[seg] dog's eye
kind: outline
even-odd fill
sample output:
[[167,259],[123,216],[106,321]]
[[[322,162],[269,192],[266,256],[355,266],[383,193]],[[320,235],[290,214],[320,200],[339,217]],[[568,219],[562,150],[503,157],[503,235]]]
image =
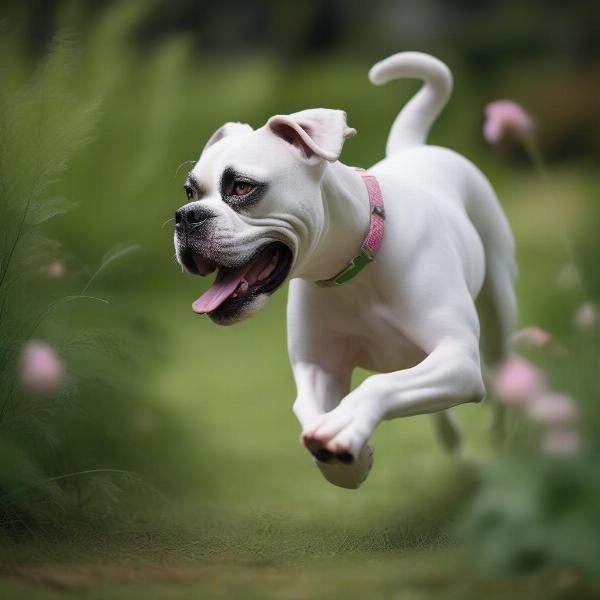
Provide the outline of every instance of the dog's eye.
[[193,199],[193,189],[189,186],[184,186],[184,188],[188,201],[192,201]]
[[250,193],[254,189],[253,185],[247,182],[243,181],[234,181],[231,193],[236,196],[244,196]]

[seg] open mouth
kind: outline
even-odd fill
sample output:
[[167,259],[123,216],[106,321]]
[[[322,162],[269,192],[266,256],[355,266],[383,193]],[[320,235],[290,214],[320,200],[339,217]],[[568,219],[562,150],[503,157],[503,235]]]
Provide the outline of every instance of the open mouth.
[[274,242],[262,247],[251,259],[241,266],[232,268],[220,265],[215,262],[195,254],[188,255],[184,262],[189,271],[201,275],[206,275],[217,269],[217,274],[215,280],[211,287],[194,302],[192,306],[193,311],[199,314],[212,313],[234,313],[260,294],[271,294],[282,285],[288,274],[292,260],[292,253],[286,245],[280,242]]

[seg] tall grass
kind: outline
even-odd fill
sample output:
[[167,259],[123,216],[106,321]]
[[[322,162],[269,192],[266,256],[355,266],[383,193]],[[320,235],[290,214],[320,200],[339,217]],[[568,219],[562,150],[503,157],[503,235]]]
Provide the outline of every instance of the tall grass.
[[[114,285],[100,288],[107,272],[126,268],[139,244],[118,243],[105,253],[97,267],[88,268],[88,261],[49,235],[49,222],[84,204],[87,187],[79,188],[68,198],[62,195],[71,159],[93,141],[93,130],[100,114],[99,94],[78,92],[81,47],[70,35],[57,36],[44,58],[27,77],[4,88],[0,101],[0,530],[18,533],[114,513],[124,489],[146,489],[147,484],[129,469],[146,465],[149,456],[129,455],[136,442],[135,419],[122,417],[133,414],[142,401],[148,402],[143,412],[153,412],[153,405],[131,376],[153,360],[137,348],[156,334],[135,335],[127,308],[118,302],[113,303]],[[55,353],[64,373],[56,388],[46,393],[29,387],[23,375],[25,350],[30,340],[43,340]],[[93,230],[79,207],[74,214]],[[26,72],[15,54],[15,71]],[[118,426],[106,426],[115,419]]]
[[[66,199],[51,195],[58,176],[68,167],[68,156],[88,140],[97,106],[78,106],[72,97],[65,93],[65,79],[71,57],[70,42],[60,38],[28,82],[12,92],[5,92],[1,97],[0,136],[2,141],[0,159],[1,198],[2,202],[0,284],[1,303],[0,322],[0,388],[2,392],[0,411],[0,425],[2,432],[1,500],[5,525],[11,515],[41,518],[49,511],[64,509],[66,501],[64,491],[55,480],[45,478],[46,472],[38,457],[56,446],[58,441],[53,420],[69,401],[68,389],[48,399],[32,398],[19,387],[19,359],[26,341],[37,334],[44,319],[44,270],[49,264],[48,257],[58,257],[59,245],[44,236],[39,227],[45,221],[72,208],[73,204]],[[36,493],[23,493],[35,488]]]

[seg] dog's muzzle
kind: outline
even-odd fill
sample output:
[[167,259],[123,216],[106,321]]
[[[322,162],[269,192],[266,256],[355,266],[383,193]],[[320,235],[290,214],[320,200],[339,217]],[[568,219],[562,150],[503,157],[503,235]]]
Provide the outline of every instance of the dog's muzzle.
[[217,216],[209,209],[196,205],[187,205],[176,210],[175,217],[179,260],[186,270],[192,274],[204,276],[217,271],[213,285],[192,304],[193,311],[200,314],[209,313],[211,317],[232,316],[240,311],[262,294],[270,295],[283,284],[291,268],[293,254],[286,244],[267,238],[249,255],[232,257],[223,259],[209,241],[211,230],[211,220]]

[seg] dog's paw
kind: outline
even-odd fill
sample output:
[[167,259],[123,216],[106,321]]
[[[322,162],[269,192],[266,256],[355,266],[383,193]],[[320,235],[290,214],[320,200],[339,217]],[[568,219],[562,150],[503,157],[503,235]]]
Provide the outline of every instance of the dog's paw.
[[373,420],[368,414],[364,414],[355,409],[340,406],[330,412],[323,415],[310,427],[304,431],[301,438],[303,443],[317,460],[326,463],[339,461],[344,464],[352,464],[358,457],[374,429]]
[[341,452],[333,452],[326,447],[321,441],[312,437],[303,435],[302,438],[302,442],[304,445],[314,457],[314,458],[323,463],[331,463],[340,462],[344,464],[351,464],[354,462],[355,458],[353,454],[346,450],[342,450]]
[[315,458],[315,463],[325,478],[331,483],[336,486],[348,489],[357,489],[365,481],[371,470],[373,463],[373,450],[369,445],[365,445],[354,461],[350,464],[345,464],[339,461],[323,462]]

